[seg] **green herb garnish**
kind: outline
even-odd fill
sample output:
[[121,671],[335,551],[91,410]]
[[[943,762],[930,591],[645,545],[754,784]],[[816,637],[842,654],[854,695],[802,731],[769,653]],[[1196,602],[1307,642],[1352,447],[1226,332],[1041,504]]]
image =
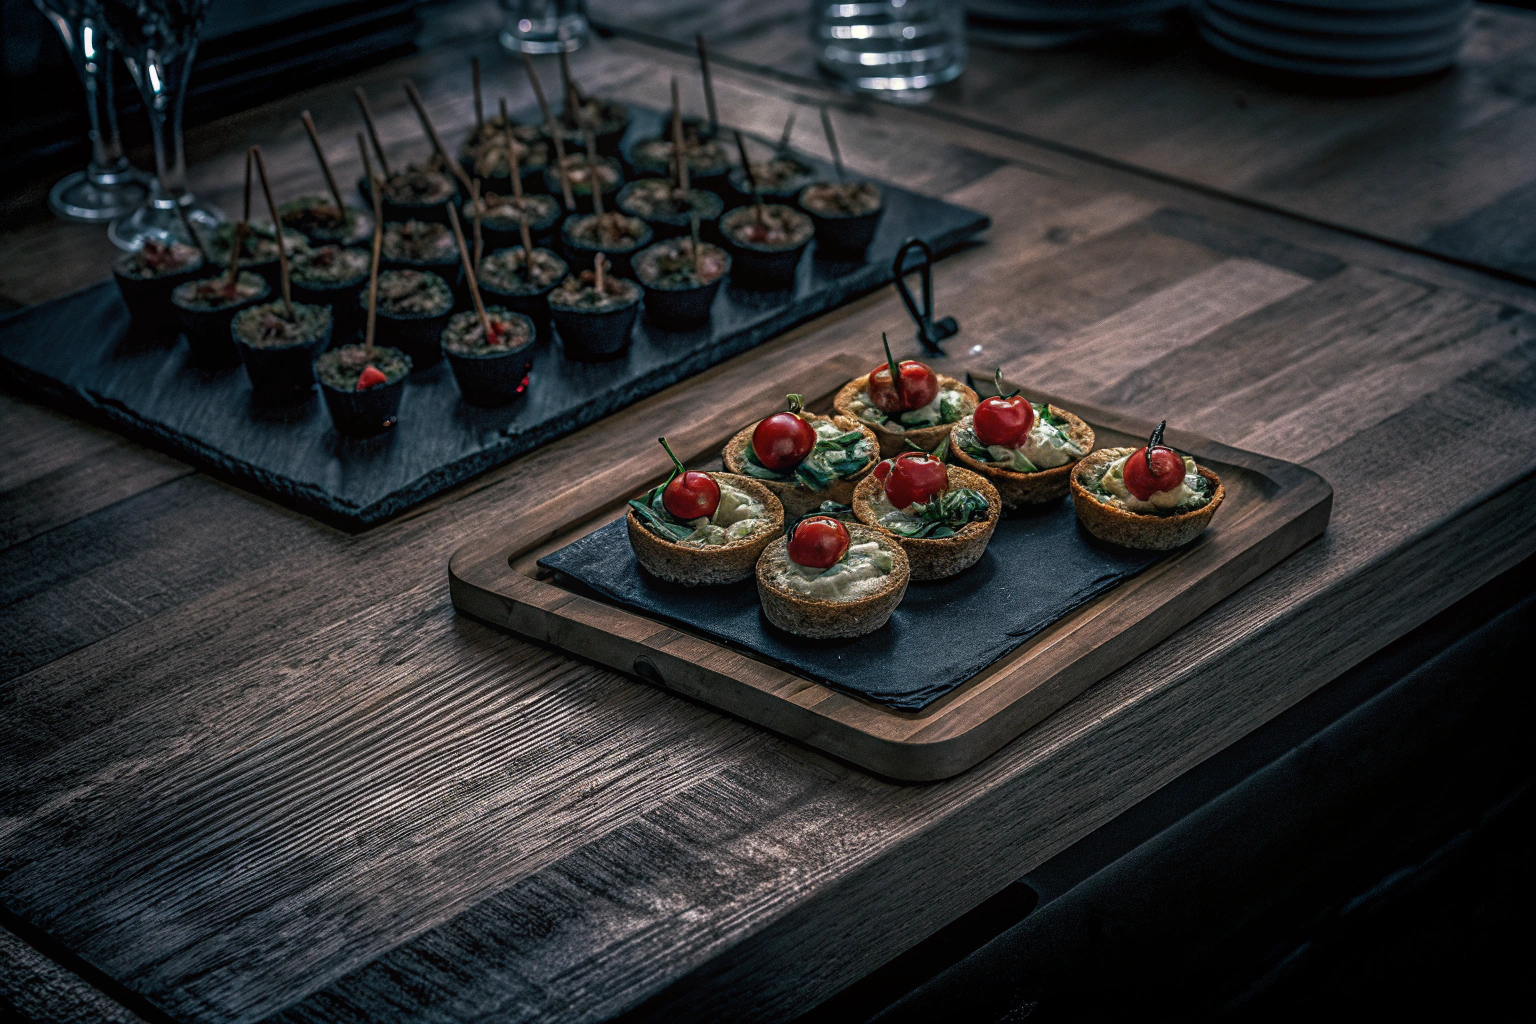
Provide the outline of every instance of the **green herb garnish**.
[[917,539],[938,539],[953,536],[962,528],[971,522],[985,519],[989,508],[987,499],[977,491],[967,488],[954,488],[946,491],[933,501],[921,506],[915,504],[904,511],[916,519],[887,522],[882,518],[881,525],[900,536]]

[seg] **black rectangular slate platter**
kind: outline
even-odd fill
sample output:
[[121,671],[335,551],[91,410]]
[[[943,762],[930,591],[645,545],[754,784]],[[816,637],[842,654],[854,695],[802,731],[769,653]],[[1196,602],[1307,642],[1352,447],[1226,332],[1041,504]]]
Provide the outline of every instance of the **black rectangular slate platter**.
[[918,712],[1080,606],[1166,557],[1102,544],[1081,529],[1068,498],[1036,509],[1015,513],[1000,521],[985,554],[972,568],[942,581],[913,582],[886,627],[854,640],[809,640],[780,631],[763,617],[754,579],[731,585],[687,588],[661,581],[644,572],[633,557],[623,517],[540,559],[537,565],[561,573],[620,605],[684,626],[811,679],[893,709]]
[[[990,224],[980,213],[883,183],[887,210],[863,264],[818,259],[814,242],[800,263],[795,288],[758,294],[728,285],[720,290],[709,326],[688,332],[663,332],[641,317],[629,355],[610,363],[582,364],[564,359],[557,342],[540,341],[527,395],[497,410],[463,404],[446,363],[411,377],[396,428],[375,439],[348,439],[336,433],[317,393],[301,406],[279,410],[253,404],[244,369],[206,371],[187,364],[188,346],[179,336],[150,337],[131,330],[129,317],[112,280],[0,318],[0,363],[9,384],[93,418],[273,499],[344,528],[357,529],[379,523],[462,481],[576,430],[891,281],[893,257],[907,236],[921,237],[939,254],[954,250]],[[628,139],[657,134],[662,123],[659,111],[635,107]],[[830,177],[831,165],[803,157]]]

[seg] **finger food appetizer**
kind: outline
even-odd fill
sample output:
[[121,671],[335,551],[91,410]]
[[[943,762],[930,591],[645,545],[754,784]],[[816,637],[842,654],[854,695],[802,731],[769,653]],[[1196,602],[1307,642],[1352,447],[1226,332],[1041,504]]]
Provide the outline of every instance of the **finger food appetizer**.
[[[275,289],[279,285],[280,261],[276,236],[270,224],[249,222],[243,232],[238,264],[242,269],[258,273]],[[237,233],[238,224],[222,223],[214,230],[208,244],[208,254],[211,261],[222,270],[228,270]],[[301,233],[284,228],[283,235],[287,253],[292,257],[308,249],[308,242]]]
[[412,367],[410,357],[398,349],[360,344],[349,344],[325,352],[314,362],[314,373],[320,384],[323,398],[338,432],[348,436],[365,437],[382,433],[396,425],[405,384]]
[[[523,393],[527,388],[537,330],[530,317],[496,306],[488,306],[484,324],[475,311],[463,311],[451,317],[442,335],[442,345],[463,398],[472,404],[487,406],[504,405]],[[488,324],[490,335],[484,330]]]
[[672,330],[692,329],[708,321],[715,296],[731,267],[731,259],[724,249],[683,236],[660,242],[642,251],[632,259],[633,272],[644,289],[646,316],[659,326]]
[[565,355],[576,361],[597,361],[618,357],[628,350],[632,330],[638,315],[642,290],[636,282],[608,274],[607,256],[600,252],[595,256],[594,269],[569,276],[549,294],[552,320],[559,333]]
[[557,199],[550,195],[526,193],[520,196],[500,195],[489,191],[476,202],[466,202],[464,217],[471,219],[478,213],[486,246],[492,250],[519,244],[522,219],[526,218],[534,244],[548,246],[556,236],[559,223],[564,214]]
[[925,364],[915,360],[904,360],[898,365],[891,355],[888,340],[881,334],[887,361],[866,375],[850,381],[833,397],[836,412],[870,425],[880,442],[882,455],[889,457],[903,452],[908,443],[924,450],[933,450],[949,435],[952,425],[973,412],[979,403],[977,394],[958,379],[937,373]]
[[284,403],[300,401],[309,396],[315,382],[313,365],[317,355],[327,347],[331,338],[333,322],[329,307],[297,302],[289,303],[280,300],[249,307],[235,314],[231,326],[234,341],[251,381],[253,392],[264,400]]
[[593,134],[599,153],[613,155],[619,153],[620,143],[630,123],[630,111],[624,104],[595,97],[578,96],[573,106],[570,98],[571,92],[567,90],[567,104],[559,119],[559,128],[567,145],[580,145],[587,130]]
[[879,187],[867,182],[841,181],[818,183],[806,186],[798,195],[799,207],[812,218],[819,250],[834,254],[860,255],[867,249],[875,234],[883,209],[883,198]]
[[471,178],[480,178],[504,192],[511,192],[509,169],[511,165],[508,152],[509,141],[514,148],[521,188],[542,188],[543,173],[549,162],[549,145],[539,137],[543,134],[536,126],[515,126],[509,140],[507,132],[497,132],[483,137],[477,142],[466,141],[459,154],[461,164]]
[[652,242],[652,229],[640,218],[614,211],[568,217],[562,227],[562,240],[567,259],[575,270],[588,270],[594,267],[595,256],[600,253],[606,255],[613,273],[620,276],[629,276],[631,272],[631,257]]
[[501,248],[485,257],[477,271],[478,281],[483,291],[499,305],[530,317],[539,328],[546,328],[550,321],[549,294],[568,276],[568,265],[548,248]]
[[447,282],[437,274],[418,270],[386,270],[379,274],[377,303],[378,335],[381,345],[400,349],[410,357],[414,370],[419,371],[436,364],[441,358],[440,338],[453,309],[454,296]]
[[1002,512],[1002,502],[995,488],[984,477],[963,468],[946,466],[939,455],[910,450],[880,463],[855,487],[852,503],[854,513],[863,524],[892,535],[908,556],[913,580],[934,580],[954,575],[973,565],[984,553]]
[[980,401],[974,412],[961,418],[951,429],[949,455],[959,464],[986,477],[998,489],[1007,510],[1057,500],[1067,495],[1072,465],[1092,451],[1096,439],[1092,428],[1074,414],[1048,404],[1033,404],[1016,391],[1003,395],[1000,370],[997,383],[1000,395]]
[[453,286],[457,284],[462,276],[456,244],[449,227],[443,223],[411,220],[385,223],[382,244],[383,268],[387,270],[409,270],[426,271],[436,274]]
[[337,245],[324,245],[294,255],[291,267],[292,296],[302,302],[331,307],[338,329],[344,325],[355,327],[360,316],[359,297],[368,279],[371,261],[369,251],[359,248],[347,248]]
[[790,287],[794,282],[796,271],[802,255],[814,234],[813,222],[807,215],[791,207],[777,204],[759,203],[740,207],[723,215],[720,221],[720,233],[733,260],[733,281],[745,287],[769,290]]
[[[755,161],[750,164],[751,173],[758,186],[758,191],[766,202],[794,206],[803,188],[814,182],[816,175],[815,169],[794,155],[782,151],[766,161]],[[728,196],[733,206],[753,202],[753,193],[746,169],[739,166],[730,171]]]
[[805,515],[828,501],[850,504],[856,483],[868,475],[878,456],[878,443],[870,429],[843,415],[822,416],[803,410],[801,395],[788,395],[786,409],[739,431],[726,445],[721,457],[726,471],[760,480],[778,497],[790,518]]
[[[618,161],[610,157],[600,156],[594,164],[586,154],[573,153],[566,156],[565,173],[576,203],[576,212],[589,213],[593,211],[592,184],[595,176],[600,185],[601,198],[611,209],[613,197],[621,187],[624,179]],[[560,195],[562,191],[558,166],[551,164],[543,172],[546,189],[553,195]]]
[[[422,220],[446,223],[446,206],[458,197],[458,188],[452,175],[443,168],[440,160],[436,156],[425,166],[413,165],[385,176],[381,190],[384,218],[388,221]],[[370,200],[366,176],[359,180],[358,189],[365,199]]]
[[233,342],[230,324],[237,313],[266,299],[271,293],[271,287],[260,274],[240,270],[233,280],[226,274],[184,282],[172,289],[171,300],[190,345],[193,361],[206,366],[233,365],[239,358]]
[[674,466],[665,483],[630,501],[625,521],[631,546],[642,568],[660,579],[687,587],[738,582],[751,576],[764,548],[783,530],[784,512],[775,496],[755,480],[724,473],[687,471],[662,437],[661,442]]
[[[689,175],[694,183],[705,189],[715,189],[723,186],[731,168],[730,159],[724,146],[716,139],[688,138],[685,130],[684,149]],[[637,142],[630,150],[629,161],[637,177],[652,177],[666,179],[675,176],[675,148],[670,138],[658,137]]]
[[723,210],[723,202],[715,193],[693,188],[685,192],[663,178],[649,177],[630,182],[619,192],[616,202],[621,212],[645,221],[660,239],[690,234],[692,220],[696,217],[704,231],[717,230],[717,223]]
[[1159,424],[1145,446],[1136,449],[1116,448],[1097,450],[1077,463],[1071,476],[1071,492],[1076,513],[1083,526],[1094,536],[1110,543],[1143,550],[1169,550],[1191,542],[1206,528],[1225,495],[1218,475],[1161,443],[1165,424]]
[[334,245],[355,245],[363,242],[372,235],[373,221],[371,213],[352,207],[338,210],[334,197],[324,194],[306,194],[284,202],[279,208],[280,218],[285,228],[303,234],[311,246]]
[[119,258],[113,265],[114,278],[132,317],[137,324],[144,327],[164,327],[176,322],[177,310],[171,303],[171,294],[178,285],[196,278],[207,272],[201,251],[194,246],[174,241],[168,244],[149,239],[138,249]]
[[756,571],[759,598],[765,616],[776,627],[799,636],[821,639],[858,637],[872,632],[885,625],[905,594],[910,576],[908,557],[888,535],[856,523],[847,525],[829,516],[811,516],[797,522],[788,535],[769,544],[758,561]]

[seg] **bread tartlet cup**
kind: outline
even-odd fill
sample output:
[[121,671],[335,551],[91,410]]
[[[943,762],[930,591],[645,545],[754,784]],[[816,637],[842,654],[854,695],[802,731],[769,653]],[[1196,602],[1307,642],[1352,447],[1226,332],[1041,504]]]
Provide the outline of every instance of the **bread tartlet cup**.
[[[1058,500],[1069,493],[1069,481],[1074,468],[1081,460],[1075,459],[1063,465],[1027,473],[982,462],[967,454],[955,440],[953,432],[970,421],[969,414],[951,426],[951,442],[948,450],[955,463],[985,477],[997,490],[1002,500],[1004,509],[1010,511],[1025,506]],[[1091,454],[1095,443],[1095,433],[1087,423],[1072,413],[1049,404],[1050,413],[1068,422],[1068,436],[1086,453]]]
[[855,488],[851,505],[860,522],[896,540],[909,560],[912,579],[918,581],[937,580],[958,574],[976,563],[983,555],[1002,513],[1002,501],[998,491],[985,477],[962,467],[951,466],[947,469],[950,488],[968,488],[981,494],[988,502],[986,518],[965,524],[953,536],[938,538],[907,538],[878,524],[881,511],[877,505],[884,493],[884,482],[872,475],[865,477]]
[[[870,427],[879,442],[881,458],[889,458],[909,449],[905,443],[909,441],[927,451],[933,451],[952,431],[955,422],[937,424],[926,427],[916,427],[895,431],[882,424],[870,422],[859,417],[853,404],[860,394],[867,392],[868,378],[868,373],[850,381],[839,390],[833,401],[834,411]],[[976,392],[962,382],[950,376],[938,374],[940,392],[951,390],[959,392],[962,398],[962,418],[973,413],[980,400]]]
[[[836,479],[824,490],[812,490],[796,480],[781,481],[752,478],[770,490],[782,504],[786,516],[792,521],[817,510],[824,501],[831,501],[841,504],[850,504],[856,485],[870,474],[878,459],[872,456],[863,469],[846,479]],[[753,433],[761,421],[757,421],[734,435],[722,451],[722,462],[729,473],[746,475],[745,467]],[[801,413],[802,417],[813,423],[827,420],[844,432],[859,430],[877,450],[879,441],[867,424],[841,415],[821,416],[811,413]]]
[[766,546],[756,566],[757,589],[764,614],[773,625],[792,634],[814,639],[852,638],[868,634],[884,626],[905,595],[910,577],[910,563],[901,546],[892,542],[888,533],[855,523],[846,524],[851,546],[872,541],[880,544],[892,557],[892,568],[869,593],[855,598],[836,600],[814,597],[793,591],[781,578],[790,564],[786,537],[778,537]]
[[645,526],[632,508],[626,512],[626,524],[629,541],[639,563],[648,572],[665,581],[684,586],[720,585],[742,581],[751,576],[760,556],[771,541],[783,534],[784,512],[779,500],[759,481],[732,474],[714,472],[707,474],[719,484],[725,484],[749,495],[764,507],[764,521],[745,538],[721,545],[695,546],[665,539]]
[[1165,515],[1133,512],[1108,505],[1094,497],[1086,482],[1096,479],[1111,462],[1134,453],[1134,448],[1110,448],[1095,451],[1076,463],[1070,477],[1070,488],[1075,510],[1080,522],[1095,537],[1106,542],[1134,549],[1162,551],[1180,547],[1192,541],[1204,531],[1224,498],[1224,489],[1218,476],[1203,466],[1197,466],[1198,473],[1215,489],[1210,498],[1202,507],[1184,513]]

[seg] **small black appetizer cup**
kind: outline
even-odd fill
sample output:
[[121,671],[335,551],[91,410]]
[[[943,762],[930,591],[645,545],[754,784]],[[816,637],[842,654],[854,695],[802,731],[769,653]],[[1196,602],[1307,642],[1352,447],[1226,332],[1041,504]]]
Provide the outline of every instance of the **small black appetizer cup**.
[[[599,154],[600,163],[609,167],[614,171],[614,180],[603,179],[602,195],[605,209],[613,209],[613,198],[624,185],[624,179],[619,161]],[[543,170],[543,178],[546,191],[563,203],[563,195],[557,165],[551,164]],[[582,214],[592,213],[594,209],[590,190],[583,192],[573,187],[573,197],[575,204],[575,212]]]
[[[504,405],[514,400],[526,389],[528,376],[533,364],[533,351],[537,336],[536,326],[529,317],[502,308],[488,307],[487,314],[506,319],[521,320],[526,327],[526,340],[522,345],[496,352],[478,353],[459,352],[444,344],[444,351],[464,400],[475,405],[491,407]],[[464,311],[458,316],[475,316],[474,311]]]
[[[550,283],[540,288],[514,291],[501,289],[495,282],[481,278],[478,283],[485,299],[510,311],[529,317],[538,329],[540,334],[547,337],[551,319],[549,295],[565,278],[568,272],[567,267]],[[548,249],[539,250],[558,261],[565,267],[564,261]]]
[[[381,196],[381,205],[385,222],[415,220],[448,224],[447,208],[450,203],[457,205],[460,200],[456,190],[445,199],[432,203],[419,204],[393,202],[385,196]],[[371,191],[366,177],[359,177],[357,189],[371,211],[372,205]]]
[[657,240],[691,234],[692,213],[697,212],[702,236],[708,238],[718,237],[718,222],[724,210],[724,203],[716,193],[696,188],[690,189],[694,210],[671,213],[652,212],[642,213],[629,207],[627,200],[640,183],[631,181],[617,196],[617,205],[619,210],[631,216],[639,217],[650,226]]
[[557,302],[551,302],[551,313],[554,324],[560,335],[566,357],[575,361],[592,362],[616,358],[624,354],[629,348],[633,328],[638,317],[642,290],[635,285],[633,299],[621,307],[598,312],[560,306]]
[[[442,356],[440,341],[442,332],[453,312],[451,304],[445,311],[431,314],[391,314],[381,308],[376,311],[375,331],[377,343],[402,350],[411,359],[413,372],[427,369],[440,361]],[[366,302],[366,292],[361,301]]]
[[[311,393],[316,382],[313,366],[314,359],[329,346],[333,331],[333,321],[328,309],[308,305],[309,309],[324,310],[323,326],[308,337],[283,346],[255,346],[240,338],[237,327],[232,321],[231,330],[234,343],[246,368],[254,395],[262,401],[277,404],[294,404],[305,400]],[[309,304],[294,303],[296,307]]]
[[[481,223],[482,234],[486,251],[521,245],[521,232],[516,218],[483,217]],[[542,217],[528,219],[530,234],[535,246],[549,247],[558,236],[558,230],[565,213],[558,199],[548,204],[539,204],[546,207]]]
[[241,270],[240,278],[243,283],[261,286],[257,293],[237,303],[214,308],[195,305],[179,301],[174,289],[171,300],[189,345],[192,361],[198,365],[210,367],[237,365],[239,361],[239,353],[233,342],[231,327],[234,316],[244,309],[268,300],[272,293],[264,278],[257,274]]
[[123,274],[121,264],[132,258],[131,254],[113,265],[113,273],[122,297],[136,326],[151,330],[166,330],[178,323],[178,307],[172,304],[171,296],[177,285],[204,277],[212,269],[200,259],[195,266],[170,274],[146,278]]
[[361,323],[364,315],[360,302],[366,302],[364,295],[369,275],[365,272],[357,279],[334,284],[302,283],[296,279],[291,281],[291,295],[294,300],[315,305],[331,306],[336,331],[344,336]]
[[873,239],[884,211],[883,195],[881,205],[874,210],[863,214],[845,215],[827,214],[801,203],[801,208],[812,220],[819,251],[832,258],[854,256],[861,256],[867,249]]
[[574,272],[594,269],[596,255],[600,252],[608,257],[613,275],[624,277],[632,277],[631,259],[633,255],[651,244],[655,235],[648,224],[631,245],[620,248],[598,247],[574,237],[573,229],[587,221],[591,215],[567,218],[562,228],[562,247],[567,261]]
[[753,216],[752,206],[742,206],[722,218],[720,228],[724,247],[732,257],[733,265],[732,281],[742,288],[761,290],[774,290],[793,287],[799,262],[812,237],[809,233],[804,240],[789,246],[768,246],[741,240],[733,228]]
[[[726,262],[721,274],[707,283],[675,287],[666,287],[655,283],[653,275],[636,273],[644,290],[645,314],[648,320],[667,330],[689,330],[701,325],[709,320],[715,296],[731,270],[730,255],[721,253]],[[636,258],[637,269],[644,265],[644,253]],[[712,246],[705,246],[702,251],[709,252]]]
[[396,379],[361,391],[335,387],[320,377],[317,369],[315,374],[320,384],[322,395],[336,430],[343,435],[354,437],[368,437],[377,435],[396,426],[407,379],[412,365],[409,355],[394,349],[385,349],[404,361],[407,371]]

